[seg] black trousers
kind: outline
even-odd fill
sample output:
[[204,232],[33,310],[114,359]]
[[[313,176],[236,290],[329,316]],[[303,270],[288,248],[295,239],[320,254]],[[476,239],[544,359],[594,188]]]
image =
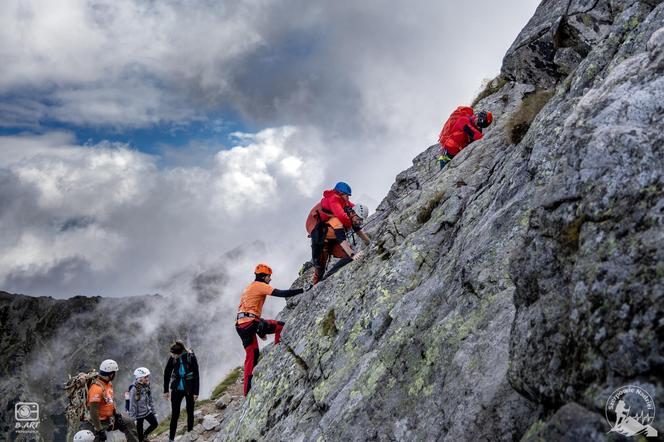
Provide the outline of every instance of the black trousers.
[[[108,432],[113,431],[119,431],[124,433],[127,442],[138,442],[137,430],[133,420],[126,416],[116,413],[113,425],[110,420],[101,420],[102,427]],[[81,429],[88,429],[94,432],[94,428],[91,423],[87,422],[81,426]],[[99,437],[95,435],[95,442],[99,441]]]
[[187,423],[187,431],[192,431],[194,424],[194,399],[193,394],[187,394],[183,391],[179,390],[171,390],[171,403],[172,409],[169,435],[171,440],[174,440],[177,428],[177,423],[179,418],[181,403],[184,398],[186,401]]
[[[152,431],[157,428],[158,424],[157,420],[154,414],[152,413],[142,418],[137,418],[136,422],[138,437],[139,441],[142,442],[148,435]],[[147,421],[149,424],[148,428],[143,432],[143,427],[144,421]]]

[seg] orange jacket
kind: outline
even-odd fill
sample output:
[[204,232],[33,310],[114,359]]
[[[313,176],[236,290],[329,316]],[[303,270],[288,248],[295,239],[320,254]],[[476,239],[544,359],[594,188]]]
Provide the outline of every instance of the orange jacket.
[[[262,310],[266,297],[273,294],[274,288],[264,282],[254,281],[246,287],[241,297],[240,303],[238,307],[238,313],[242,312],[254,314],[256,317],[261,318]],[[236,321],[240,324],[253,321],[253,318],[242,318]]]
[[[100,379],[92,383],[88,392],[88,406],[92,403],[99,403],[99,414],[100,420],[106,420],[113,416],[115,411],[114,395],[112,383]],[[105,386],[103,388],[95,382],[98,382]]]

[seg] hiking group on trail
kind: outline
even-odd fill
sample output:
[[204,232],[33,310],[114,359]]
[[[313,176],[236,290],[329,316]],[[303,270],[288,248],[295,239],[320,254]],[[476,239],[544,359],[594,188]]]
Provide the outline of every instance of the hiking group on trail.
[[[363,229],[368,216],[367,206],[350,202],[351,188],[346,182],[339,182],[332,188],[323,192],[322,198],[310,211],[306,221],[306,229],[311,241],[311,265],[314,269],[312,280],[301,288],[284,290],[273,288],[270,284],[273,272],[271,267],[263,263],[257,265],[254,270],[254,280],[243,290],[235,319],[235,328],[245,350],[244,373],[244,396],[248,396],[252,383],[253,371],[260,357],[257,337],[266,340],[268,334],[274,334],[274,345],[279,344],[285,322],[261,317],[266,296],[287,298],[304,293],[346,265],[362,257],[364,251],[355,251],[349,239],[357,235],[367,247],[372,241]],[[148,436],[157,426],[157,416],[149,382],[150,370],[141,366],[134,371],[135,379],[125,395],[128,418],[119,413],[115,406],[112,382],[118,370],[117,362],[109,359],[102,362],[98,373],[81,373],[64,387],[71,401],[67,413],[68,419],[87,421],[92,430],[81,430],[72,439],[77,442],[106,441],[106,431],[118,430],[124,433],[128,442],[146,441]],[[164,373],[164,398],[171,401],[171,416],[168,440],[174,440],[182,402],[186,403],[187,431],[192,431],[194,422],[194,404],[198,397],[200,381],[198,363],[195,354],[180,339],[171,345]],[[493,113],[483,110],[476,113],[471,107],[460,106],[448,118],[439,135],[439,155],[437,159],[441,169],[471,143],[483,138],[483,132],[493,121]],[[338,259],[328,271],[327,267],[332,257]],[[143,424],[147,421],[149,425],[144,431]]]
[[[102,442],[107,440],[107,431],[119,431],[124,433],[127,442],[148,441],[148,435],[158,427],[157,415],[150,384],[150,370],[145,367],[138,367],[134,372],[134,382],[129,386],[125,410],[129,416],[124,415],[117,409],[114,395],[113,382],[119,369],[117,362],[108,358],[101,363],[98,372],[82,373],[71,379],[64,387],[69,400],[66,413],[69,424],[68,438],[81,425],[89,428],[77,432],[73,437],[74,442]],[[171,400],[171,416],[169,432],[169,440],[174,441],[182,400],[186,399],[187,421],[187,431],[192,431],[194,419],[194,403],[198,397],[200,380],[197,359],[193,352],[184,345],[183,341],[177,340],[171,345],[169,357],[164,370],[164,397]],[[144,429],[146,421],[150,425]]]

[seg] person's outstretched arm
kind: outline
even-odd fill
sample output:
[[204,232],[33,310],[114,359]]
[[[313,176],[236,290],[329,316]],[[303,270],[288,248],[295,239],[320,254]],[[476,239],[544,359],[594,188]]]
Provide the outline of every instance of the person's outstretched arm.
[[293,296],[298,295],[304,292],[304,290],[300,288],[301,289],[294,289],[286,290],[274,289],[271,294],[271,296],[273,296],[285,298]]

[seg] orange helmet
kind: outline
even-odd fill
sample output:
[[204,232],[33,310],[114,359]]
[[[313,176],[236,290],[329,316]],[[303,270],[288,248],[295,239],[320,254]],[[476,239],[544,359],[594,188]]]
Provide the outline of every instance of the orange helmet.
[[255,270],[255,274],[265,274],[272,275],[272,270],[268,265],[261,263],[256,266]]

